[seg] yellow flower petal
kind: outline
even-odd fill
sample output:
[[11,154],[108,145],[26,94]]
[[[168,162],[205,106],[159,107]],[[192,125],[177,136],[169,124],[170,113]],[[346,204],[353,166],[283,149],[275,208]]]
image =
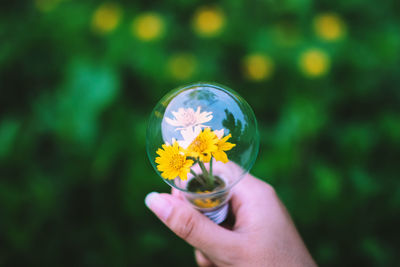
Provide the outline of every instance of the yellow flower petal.
[[157,169],[161,172],[161,176],[166,179],[174,179],[179,177],[183,180],[187,180],[187,175],[190,169],[194,162],[191,160],[187,159],[186,155],[183,154],[184,150],[180,147],[176,141],[171,145],[162,145],[162,149],[158,149],[156,153],[160,156],[156,157],[155,161],[157,164]]
[[195,205],[202,208],[212,208],[220,204],[220,200],[216,199],[214,200],[210,198],[205,198],[207,199],[195,199],[194,202]]
[[227,163],[229,161],[227,155],[224,151],[220,150],[221,151],[217,151],[213,153],[213,155],[216,160],[216,161],[220,161],[224,163]]
[[228,135],[218,140],[217,145],[217,150],[213,152],[212,153],[212,154],[217,161],[222,161],[220,162],[226,163],[229,161],[226,153],[224,152],[230,150],[237,145],[234,144],[226,141],[230,138],[231,138],[231,134]]
[[186,151],[187,151],[188,156],[190,156],[194,158],[198,158],[200,161],[205,162],[205,163],[210,161],[211,159],[211,153],[217,150],[217,146],[216,144],[218,140],[214,132],[212,132],[210,128],[206,128],[196,137],[188,147]]

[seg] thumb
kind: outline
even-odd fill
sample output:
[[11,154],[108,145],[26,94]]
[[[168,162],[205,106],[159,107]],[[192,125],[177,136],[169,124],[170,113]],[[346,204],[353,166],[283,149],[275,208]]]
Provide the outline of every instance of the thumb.
[[190,244],[207,254],[216,254],[222,250],[226,250],[231,244],[235,244],[234,239],[236,238],[236,234],[214,223],[198,211],[191,207],[187,202],[169,194],[161,194],[153,192],[146,196],[145,201],[146,206],[169,228],[176,234]]

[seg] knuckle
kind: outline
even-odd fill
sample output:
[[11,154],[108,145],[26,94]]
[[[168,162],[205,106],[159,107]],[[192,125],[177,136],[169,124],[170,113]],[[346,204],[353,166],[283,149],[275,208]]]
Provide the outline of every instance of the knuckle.
[[262,190],[265,194],[265,192],[269,194],[269,195],[273,195],[276,194],[275,188],[270,184],[263,180],[259,179],[259,189]]
[[265,194],[269,197],[270,201],[271,199],[275,200],[279,199],[278,195],[275,189],[271,185],[267,184],[266,185],[266,190],[267,194]]
[[193,234],[195,227],[195,219],[192,213],[184,214],[186,213],[180,213],[174,221],[173,231],[180,237],[185,240],[187,240],[191,238]]
[[271,185],[267,183],[265,183],[265,186],[268,191],[268,193],[272,194],[270,195],[275,195],[276,193],[275,188]]
[[262,191],[266,191],[271,194],[275,194],[275,190],[273,186],[264,180],[259,178],[253,177],[252,175],[252,180],[254,181],[258,188],[262,190]]

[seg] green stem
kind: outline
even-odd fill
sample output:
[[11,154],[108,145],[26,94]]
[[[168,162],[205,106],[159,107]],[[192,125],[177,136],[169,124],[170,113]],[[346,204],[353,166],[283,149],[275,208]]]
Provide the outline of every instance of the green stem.
[[202,161],[198,161],[198,163],[202,171],[204,176],[208,177],[208,172],[206,168],[205,167],[204,163]]
[[198,175],[191,169],[190,168],[190,173],[196,178],[198,178]]
[[206,181],[203,179],[191,169],[190,168],[190,173],[194,176],[196,180],[200,182],[203,186],[206,186]]
[[209,171],[210,177],[211,177],[213,181],[215,180],[213,174],[213,158],[212,156],[209,164]]
[[206,178],[207,185],[211,190],[214,184],[214,181],[212,177],[211,178],[203,162],[199,161],[198,162],[198,163],[201,169],[202,169],[203,174],[204,178],[205,176]]

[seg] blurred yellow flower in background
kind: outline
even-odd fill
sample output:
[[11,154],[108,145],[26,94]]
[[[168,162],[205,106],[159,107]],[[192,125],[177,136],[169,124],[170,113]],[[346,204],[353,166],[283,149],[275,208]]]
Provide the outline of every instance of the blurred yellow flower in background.
[[49,12],[53,10],[59,3],[62,0],[35,0],[34,2],[37,9],[42,12]]
[[93,30],[99,33],[104,34],[108,33],[114,30],[118,25],[120,21],[121,15],[121,9],[117,4],[113,3],[104,3],[98,7],[95,11],[92,18],[92,24]]
[[246,56],[244,59],[243,64],[244,73],[247,79],[254,81],[259,81],[267,79],[272,75],[274,69],[274,65],[272,60],[269,56],[262,54],[257,53]]
[[311,77],[316,77],[324,75],[329,69],[330,65],[330,61],[329,57],[327,53],[319,49],[309,49],[301,54],[300,57],[299,61],[299,65],[302,71],[306,76]]
[[164,32],[165,25],[163,20],[159,14],[155,13],[145,13],[138,16],[133,22],[131,27],[132,33],[135,36],[139,39],[143,41],[150,41],[155,40],[160,38]]
[[195,72],[197,67],[197,63],[196,59],[193,54],[187,53],[179,53],[171,56],[167,64],[168,70],[171,76],[176,79],[179,80],[186,80],[190,78]]
[[225,23],[225,16],[221,10],[215,7],[200,7],[196,12],[194,16],[194,29],[197,34],[203,37],[211,37],[215,36],[220,33]]
[[346,31],[345,29],[345,25],[341,18],[337,15],[332,13],[325,13],[327,14],[323,14],[317,15],[314,19],[314,29],[318,37],[324,40],[330,41],[334,41],[340,39],[344,36]]

